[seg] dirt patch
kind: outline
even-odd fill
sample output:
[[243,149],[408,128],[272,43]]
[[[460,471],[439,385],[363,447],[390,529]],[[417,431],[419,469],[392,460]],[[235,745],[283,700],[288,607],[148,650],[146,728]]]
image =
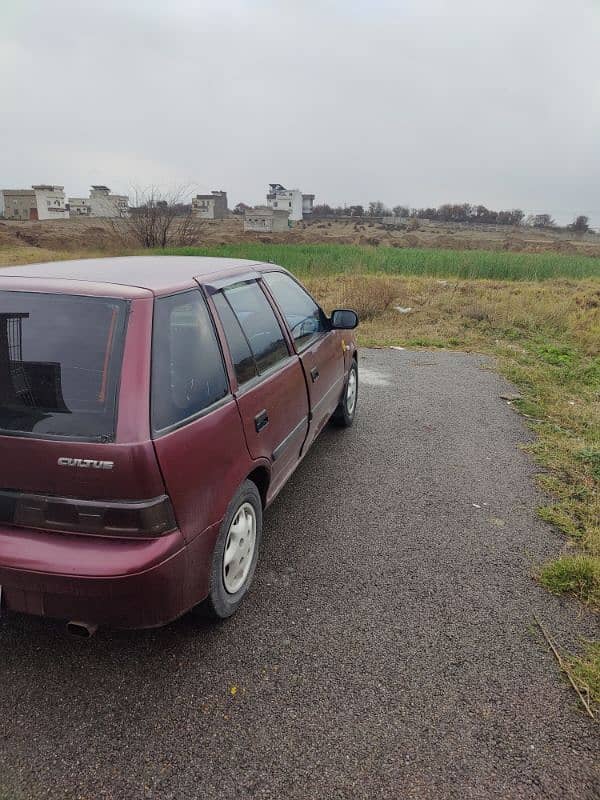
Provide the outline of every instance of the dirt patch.
[[[475,225],[470,227],[420,222],[417,230],[411,230],[407,227],[386,228],[378,223],[361,220],[304,221],[284,233],[270,234],[245,233],[242,218],[231,218],[223,221],[205,222],[200,227],[195,245],[233,244],[242,242],[311,244],[320,243],[462,250],[482,250],[582,255],[592,257],[600,257],[600,237],[588,234],[584,237],[560,233],[513,228],[502,230],[481,230]],[[65,251],[87,249],[113,251],[120,248],[135,247],[134,243],[127,244],[125,227],[121,222],[95,219],[75,219],[59,221],[0,222],[0,245],[34,247]]]

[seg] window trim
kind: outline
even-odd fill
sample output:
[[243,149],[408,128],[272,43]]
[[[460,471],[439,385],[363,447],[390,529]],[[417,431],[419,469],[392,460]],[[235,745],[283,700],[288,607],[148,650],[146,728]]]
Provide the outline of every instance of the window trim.
[[296,361],[296,353],[291,353],[285,358],[273,365],[268,369],[249,380],[238,386],[236,390],[233,394],[235,398],[240,397],[246,394],[246,392],[251,390],[258,386],[278,372],[282,370],[293,361]]
[[158,429],[151,429],[152,440],[156,440],[197,420],[217,410],[235,398],[233,394],[230,390],[226,395],[211,404],[198,412],[168,426]]
[[[167,294],[154,297],[152,314],[150,358],[149,395],[148,409],[150,437],[156,439],[187,425],[215,410],[233,399],[233,395],[228,365],[224,355],[222,342],[213,315],[212,309],[207,301],[201,286],[197,285]],[[207,311],[218,347],[228,390],[226,394],[209,405],[195,413],[162,428],[155,428],[152,423],[153,385],[154,363],[154,348],[155,340],[154,335],[156,318],[155,314],[157,302],[181,295],[193,293],[197,292]]]

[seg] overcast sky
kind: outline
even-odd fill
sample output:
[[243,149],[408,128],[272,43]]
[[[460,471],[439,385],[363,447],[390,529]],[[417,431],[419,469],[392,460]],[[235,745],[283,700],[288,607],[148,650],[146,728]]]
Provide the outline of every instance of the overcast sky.
[[91,183],[105,183],[117,192],[156,183],[167,189],[184,183],[197,191],[226,188],[231,204],[263,202],[268,182],[316,193],[316,202],[363,203],[373,200],[418,206],[464,201],[488,206],[552,212],[562,223],[584,212],[600,227],[600,0],[504,0],[500,3],[432,0],[151,0],[0,0],[0,187],[21,188],[39,182],[64,184],[68,195],[86,194]]

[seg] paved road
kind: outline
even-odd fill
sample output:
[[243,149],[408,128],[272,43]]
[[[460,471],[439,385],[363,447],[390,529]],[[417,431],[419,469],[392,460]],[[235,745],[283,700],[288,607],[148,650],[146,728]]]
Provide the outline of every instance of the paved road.
[[262,560],[251,597],[233,621],[213,629],[186,618],[161,631],[131,634],[99,633],[90,643],[69,639],[58,626],[29,619],[11,619],[0,628],[0,797],[15,798],[211,798],[307,798],[436,798],[599,798],[600,794],[600,730],[581,714],[531,622],[534,610],[568,644],[578,632],[591,633],[592,621],[575,617],[574,608],[542,591],[527,577],[532,565],[556,551],[561,539],[535,517],[534,467],[516,445],[528,437],[518,416],[497,395],[508,387],[477,358],[458,354],[387,351],[363,352],[360,414],[352,431],[327,430],[268,514]]

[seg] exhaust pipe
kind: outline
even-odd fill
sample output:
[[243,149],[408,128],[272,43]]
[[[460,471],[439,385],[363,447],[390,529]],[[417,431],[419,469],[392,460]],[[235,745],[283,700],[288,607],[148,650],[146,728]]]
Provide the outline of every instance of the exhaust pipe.
[[81,638],[91,638],[95,633],[99,625],[80,621],[69,621],[67,624],[67,631],[72,635]]

